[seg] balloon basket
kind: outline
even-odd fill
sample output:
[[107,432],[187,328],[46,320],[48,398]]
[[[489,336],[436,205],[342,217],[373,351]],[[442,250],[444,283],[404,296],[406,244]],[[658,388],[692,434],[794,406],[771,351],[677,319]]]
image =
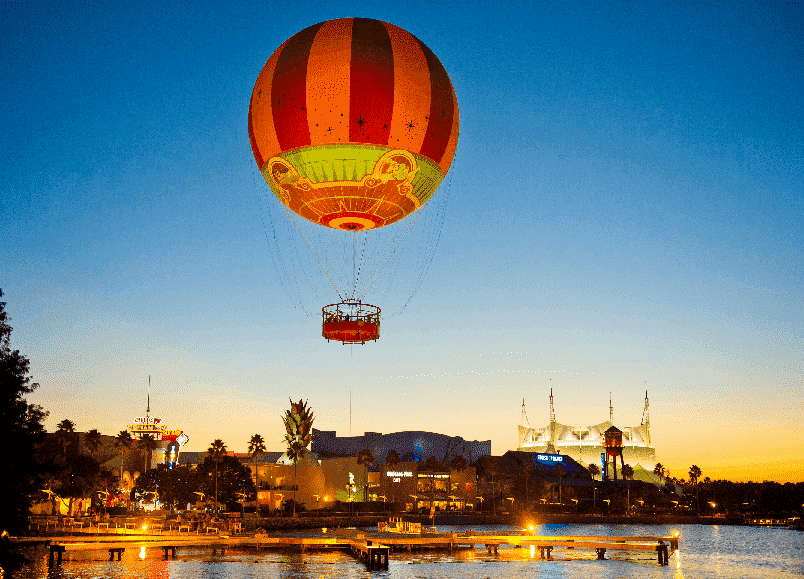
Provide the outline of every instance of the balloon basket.
[[323,319],[322,330],[322,336],[329,341],[336,341],[346,344],[364,344],[368,341],[376,341],[380,336],[380,308],[372,305],[354,301],[347,301],[328,305],[322,308]]

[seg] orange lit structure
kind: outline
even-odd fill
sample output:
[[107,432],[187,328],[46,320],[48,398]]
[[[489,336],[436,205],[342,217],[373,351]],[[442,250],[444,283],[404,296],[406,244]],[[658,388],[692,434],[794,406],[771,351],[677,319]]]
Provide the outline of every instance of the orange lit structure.
[[323,317],[322,336],[328,340],[336,340],[345,344],[356,343],[364,344],[368,341],[377,340],[380,336],[380,308],[375,306],[358,302],[344,302],[335,304],[331,304],[322,308]]
[[623,448],[622,431],[614,426],[612,426],[604,432],[604,450],[605,456],[604,473],[604,477],[607,477],[609,461],[612,461],[613,478],[617,481],[617,474],[616,459],[619,455],[621,462],[621,472],[624,465],[623,454]]

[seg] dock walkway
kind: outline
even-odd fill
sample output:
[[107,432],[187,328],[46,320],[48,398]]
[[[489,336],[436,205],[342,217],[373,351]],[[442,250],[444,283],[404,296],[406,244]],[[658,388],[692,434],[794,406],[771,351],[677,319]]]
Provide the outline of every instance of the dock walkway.
[[526,532],[506,534],[473,532],[459,533],[422,533],[412,534],[365,531],[353,529],[312,535],[288,535],[280,536],[261,534],[250,536],[203,536],[88,536],[76,541],[76,537],[55,537],[50,540],[51,565],[56,554],[60,563],[64,552],[95,550],[117,555],[118,560],[128,546],[138,550],[144,547],[163,549],[165,558],[184,548],[211,548],[214,554],[233,548],[316,550],[327,549],[347,549],[367,566],[368,570],[387,568],[390,551],[428,549],[452,551],[461,548],[474,548],[478,545],[484,546],[489,553],[497,555],[499,546],[538,548],[542,559],[552,559],[554,549],[594,549],[598,559],[603,560],[607,550],[636,551],[655,551],[660,565],[666,565],[670,554],[678,549],[678,535],[666,537],[656,536],[537,536]]

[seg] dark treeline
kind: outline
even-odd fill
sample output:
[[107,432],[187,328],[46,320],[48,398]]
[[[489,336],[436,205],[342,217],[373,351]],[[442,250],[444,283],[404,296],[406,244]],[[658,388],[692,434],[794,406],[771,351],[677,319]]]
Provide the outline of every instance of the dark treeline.
[[[704,505],[712,509],[716,512],[738,512],[764,514],[800,514],[804,508],[804,482],[783,484],[769,481],[740,483],[723,480],[718,480],[700,483],[698,490],[700,503],[704,512]],[[694,498],[694,493],[688,488],[686,494]],[[711,507],[711,503],[715,503],[716,507]]]

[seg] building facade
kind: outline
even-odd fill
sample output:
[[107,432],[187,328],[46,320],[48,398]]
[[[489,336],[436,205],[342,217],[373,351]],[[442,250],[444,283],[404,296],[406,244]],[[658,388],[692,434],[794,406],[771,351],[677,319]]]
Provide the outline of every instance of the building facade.
[[401,460],[412,462],[423,462],[432,456],[442,463],[448,462],[458,455],[463,456],[467,464],[471,464],[482,456],[491,455],[491,441],[467,441],[458,435],[453,437],[442,434],[418,431],[409,431],[387,434],[368,432],[361,436],[349,437],[338,437],[335,431],[320,431],[313,428],[311,451],[322,457],[329,456],[357,456],[361,450],[368,449],[375,459],[371,469],[376,470],[385,460],[391,450],[395,451]]
[[369,479],[369,499],[399,505],[398,510],[415,511],[433,508],[444,511],[474,509],[476,502],[476,475],[474,467],[457,470],[442,466],[432,471],[422,470],[423,464],[418,462],[402,462],[394,464],[381,464],[374,480]]

